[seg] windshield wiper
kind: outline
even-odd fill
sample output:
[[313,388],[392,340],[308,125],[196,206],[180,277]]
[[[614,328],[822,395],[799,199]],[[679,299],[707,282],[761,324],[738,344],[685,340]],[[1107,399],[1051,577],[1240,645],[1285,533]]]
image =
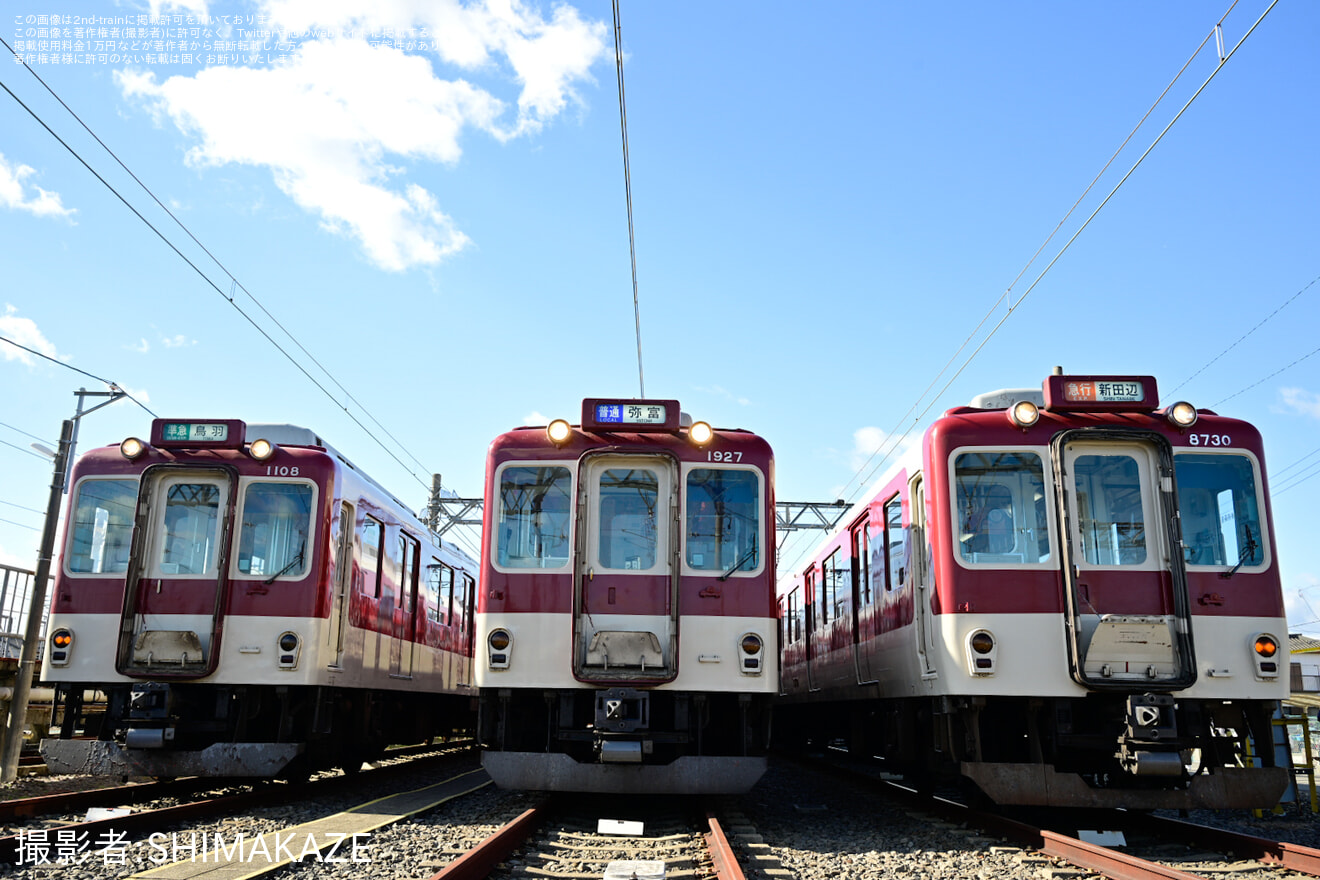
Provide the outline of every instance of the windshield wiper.
[[753,541],[748,551],[729,569],[716,580],[723,582],[727,580],[731,575],[740,569],[750,560],[755,558],[757,551],[756,542]]
[[1258,545],[1252,534],[1249,525],[1244,525],[1244,529],[1246,533],[1246,540],[1242,549],[1238,562],[1229,570],[1220,574],[1220,579],[1230,579],[1250,558],[1254,558]]
[[305,548],[305,541],[299,551],[284,568],[272,575],[263,582],[266,586],[272,584],[276,579],[292,570],[296,566],[302,564]]

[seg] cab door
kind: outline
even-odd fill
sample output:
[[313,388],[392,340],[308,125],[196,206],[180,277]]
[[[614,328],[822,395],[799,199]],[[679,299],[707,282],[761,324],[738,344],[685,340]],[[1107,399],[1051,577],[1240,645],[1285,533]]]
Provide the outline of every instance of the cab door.
[[677,461],[668,455],[606,453],[583,458],[577,506],[578,542],[574,573],[574,674],[581,679],[656,683],[673,679],[677,673],[678,648]]
[[1070,667],[1075,681],[1094,689],[1172,689],[1190,686],[1196,678],[1184,563],[1176,528],[1172,452],[1167,440],[1154,432],[1082,429],[1060,433],[1054,440],[1053,456],[1062,518],[1064,580],[1069,626]]

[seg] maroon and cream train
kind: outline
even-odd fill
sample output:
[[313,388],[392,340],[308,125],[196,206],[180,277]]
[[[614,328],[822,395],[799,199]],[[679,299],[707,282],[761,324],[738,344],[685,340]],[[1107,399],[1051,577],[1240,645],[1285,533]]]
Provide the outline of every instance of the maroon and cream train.
[[[388,744],[415,742],[473,725],[475,692],[471,680],[471,609],[476,566],[450,546],[442,546],[412,512],[308,429],[285,425],[246,425],[238,420],[154,420],[150,444],[134,439],[84,454],[73,471],[62,558],[54,583],[43,678],[56,685],[61,734],[41,744],[51,771],[130,775],[298,776],[314,768],[339,764],[353,770]],[[84,706],[85,693],[102,692],[105,705]],[[97,738],[74,739],[83,730]]]
[[997,803],[1073,806],[1234,807],[1273,805],[1287,782],[1287,769],[1275,766],[1270,717],[1288,690],[1284,609],[1270,518],[1262,442],[1254,426],[1179,402],[1161,410],[1153,377],[1062,376],[1057,369],[1040,390],[994,392],[948,412],[928,429],[922,444],[888,473],[809,560],[781,584],[782,703],[776,708],[776,733],[789,741],[845,739],[851,748],[927,777],[961,773]]
[[480,691],[479,731],[484,767],[501,787],[600,792],[694,793],[747,791],[764,772],[771,700],[777,688],[773,467],[771,447],[756,434],[690,422],[675,400],[588,400],[578,427],[558,419],[546,427],[524,427],[502,434],[490,446],[486,474],[481,586],[477,605],[475,675]]

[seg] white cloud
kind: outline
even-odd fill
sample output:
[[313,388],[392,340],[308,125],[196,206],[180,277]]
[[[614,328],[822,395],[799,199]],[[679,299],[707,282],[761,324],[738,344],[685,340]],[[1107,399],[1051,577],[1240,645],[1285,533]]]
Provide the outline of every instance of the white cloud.
[[33,549],[29,555],[21,555],[13,553],[3,546],[0,546],[0,564],[7,565],[11,567],[30,571],[34,569],[37,553],[37,549]]
[[125,386],[118,386],[124,391],[133,399],[145,405],[150,403],[150,397],[149,392],[145,389],[136,389]]
[[1320,419],[1320,395],[1300,388],[1292,387],[1280,389],[1280,396],[1284,405],[1288,410],[1315,418]]
[[1310,574],[1304,574],[1297,578],[1298,586],[1286,588],[1284,592],[1285,606],[1290,631],[1314,633],[1320,632],[1320,578]]
[[877,427],[869,426],[857,429],[853,435],[854,444],[850,456],[850,464],[854,470],[860,472],[865,468],[868,473],[883,459],[886,467],[891,465],[909,449],[915,441],[911,436],[904,437],[897,442],[897,449],[892,435]]
[[35,185],[31,187],[36,195],[25,195],[24,179],[34,174],[35,170],[30,166],[10,163],[0,153],[0,205],[16,210],[26,211],[40,217],[56,217],[71,218],[75,211],[64,207],[60,196]]
[[715,395],[736,402],[742,406],[747,406],[751,404],[750,399],[736,395],[720,386],[714,385],[715,386],[696,387],[695,390],[699,392]]
[[[0,316],[0,334],[33,350],[52,358],[60,359],[53,344],[45,338],[33,320],[17,317],[15,307],[6,303],[4,314]],[[17,360],[29,366],[35,365],[35,358],[28,352],[10,345],[0,342],[0,353],[6,361]]]
[[196,345],[196,340],[191,340],[183,334],[178,334],[172,337],[161,337],[161,343],[167,348],[175,348],[193,345]]
[[[573,7],[556,6],[550,21],[515,0],[489,0],[466,7],[454,1],[387,0],[364,12],[355,0],[273,0],[264,6],[269,29],[302,33],[313,27],[327,35],[297,43],[287,60],[268,68],[216,67],[158,82],[153,73],[117,72],[117,80],[126,97],[141,98],[158,119],[168,117],[181,131],[198,138],[187,159],[197,167],[231,163],[269,167],[279,188],[303,208],[319,216],[325,229],[357,239],[370,261],[391,272],[435,264],[471,243],[425,188],[404,179],[396,158],[454,164],[461,158],[460,138],[466,128],[484,131],[502,141],[536,131],[578,97],[574,87],[605,54],[604,24],[583,21]],[[506,102],[463,79],[438,79],[428,58],[388,45],[370,45],[365,38],[407,28],[428,28],[441,61],[507,78],[506,66],[521,86],[516,120],[505,122]]]
[[150,16],[157,16],[165,12],[176,11],[185,14],[189,14],[201,19],[208,17],[208,5],[206,0],[149,0]]
[[148,353],[151,347],[145,338],[141,338],[139,343],[131,345],[125,346],[124,347],[129,350],[144,354]]
[[551,419],[537,411],[534,411],[524,416],[521,424],[525,426],[531,426],[548,425]]

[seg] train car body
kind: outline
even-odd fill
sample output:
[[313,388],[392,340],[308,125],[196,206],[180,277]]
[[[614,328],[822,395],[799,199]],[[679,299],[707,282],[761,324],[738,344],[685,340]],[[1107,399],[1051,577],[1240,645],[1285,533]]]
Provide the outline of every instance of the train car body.
[[845,739],[852,748],[917,774],[961,774],[998,803],[1146,808],[1271,807],[1287,783],[1287,769],[1275,765],[1270,717],[1288,690],[1284,609],[1272,531],[1262,441],[1254,426],[1181,403],[1160,410],[1153,377],[1066,377],[1055,373],[1040,390],[997,391],[946,413],[845,518],[810,561],[781,584],[782,705],[776,709],[776,732],[788,739]]
[[775,640],[773,459],[769,444],[752,433],[683,424],[677,401],[587,401],[580,424],[516,429],[497,438],[490,447],[486,473],[483,548],[477,619],[476,680],[480,689],[479,735],[485,768],[501,787],[572,791],[674,793],[747,791],[765,770],[771,699],[778,685]]
[[[471,616],[476,566],[466,556],[438,542],[412,512],[308,429],[285,425],[251,425],[236,420],[184,421],[157,419],[150,444],[133,439],[83,455],[73,470],[61,560],[54,583],[43,678],[56,686],[61,735],[42,741],[42,752],[53,771],[146,776],[291,776],[336,763],[352,770],[391,743],[408,743],[473,726],[475,697],[471,676]],[[106,714],[99,723],[83,716],[84,694],[103,694]]]

